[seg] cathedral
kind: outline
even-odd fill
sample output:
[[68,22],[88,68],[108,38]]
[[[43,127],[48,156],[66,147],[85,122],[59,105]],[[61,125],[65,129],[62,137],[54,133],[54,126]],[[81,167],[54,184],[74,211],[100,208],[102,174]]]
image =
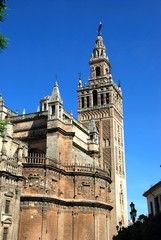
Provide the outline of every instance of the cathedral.
[[57,81],[54,86],[51,95],[43,97],[40,101],[40,111],[32,113],[20,115],[7,107],[1,95],[0,98],[0,223],[0,239],[6,240],[112,240],[113,235],[116,235],[118,227],[127,226],[127,204],[124,141],[123,111],[122,102],[122,89],[112,80],[111,68],[102,36],[99,28],[92,54],[89,61],[90,69],[90,75],[87,86],[83,84],[80,77],[78,83],[78,120],[65,110]]

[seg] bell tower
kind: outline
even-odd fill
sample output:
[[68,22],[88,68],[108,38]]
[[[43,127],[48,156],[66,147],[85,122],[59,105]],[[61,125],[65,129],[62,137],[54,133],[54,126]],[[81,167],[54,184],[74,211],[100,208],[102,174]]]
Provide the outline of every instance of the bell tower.
[[126,182],[125,166],[124,139],[123,113],[122,106],[122,91],[120,87],[115,84],[112,78],[110,62],[106,53],[106,48],[100,31],[103,24],[100,24],[96,41],[89,63],[90,67],[90,76],[88,80],[89,85],[83,85],[81,79],[79,79],[78,88],[78,118],[87,128],[89,124],[89,121],[94,120],[98,130],[99,138],[99,166],[104,170],[110,172],[112,182],[111,187],[111,201],[113,208],[111,215],[111,228],[112,234],[116,234],[116,226],[122,224],[122,226],[127,226],[127,205]]

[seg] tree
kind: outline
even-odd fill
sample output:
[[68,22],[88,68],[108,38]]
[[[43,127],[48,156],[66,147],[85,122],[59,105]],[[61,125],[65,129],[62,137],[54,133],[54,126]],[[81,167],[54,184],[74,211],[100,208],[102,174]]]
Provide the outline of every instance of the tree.
[[[5,0],[0,0],[0,22],[3,22],[6,9],[6,4]],[[0,31],[0,49],[3,49],[7,47],[8,43],[6,38]]]
[[119,230],[118,235],[113,237],[113,240],[160,240],[161,238],[161,212],[153,217],[152,216],[148,217],[144,216],[145,215],[140,215],[137,221],[132,225],[126,228],[123,228],[120,232]]

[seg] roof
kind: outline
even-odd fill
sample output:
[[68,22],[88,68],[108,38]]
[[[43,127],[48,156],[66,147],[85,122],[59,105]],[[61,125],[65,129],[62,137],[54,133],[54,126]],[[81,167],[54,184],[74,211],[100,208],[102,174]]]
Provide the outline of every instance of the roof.
[[161,187],[161,181],[160,181],[157,183],[146,191],[146,192],[143,193],[143,196],[146,197],[159,187]]

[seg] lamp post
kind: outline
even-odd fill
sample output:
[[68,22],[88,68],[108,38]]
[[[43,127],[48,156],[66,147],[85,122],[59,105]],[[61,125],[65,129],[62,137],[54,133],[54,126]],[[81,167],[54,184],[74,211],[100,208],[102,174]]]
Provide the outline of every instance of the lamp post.
[[135,221],[135,219],[137,214],[137,210],[135,208],[135,204],[132,202],[131,201],[130,207],[131,209],[130,214],[133,224]]

